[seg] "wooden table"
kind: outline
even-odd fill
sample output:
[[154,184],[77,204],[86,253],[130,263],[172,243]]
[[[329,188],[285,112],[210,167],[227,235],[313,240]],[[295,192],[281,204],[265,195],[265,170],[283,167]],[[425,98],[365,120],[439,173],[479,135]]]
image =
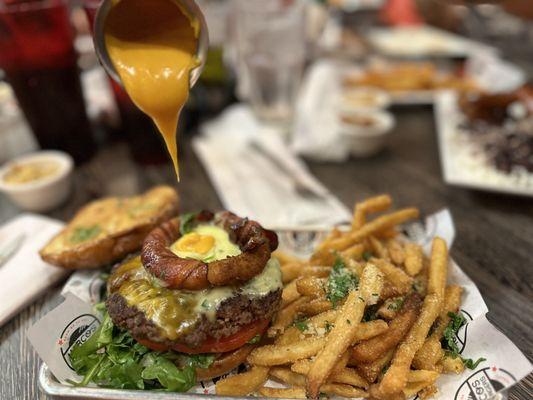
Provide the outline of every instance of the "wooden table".
[[[353,160],[344,164],[309,164],[313,173],[349,207],[357,199],[383,192],[389,192],[400,206],[417,205],[426,215],[444,207],[450,208],[456,223],[457,235],[452,254],[464,271],[476,282],[484,297],[490,310],[488,318],[512,340],[529,358],[533,360],[533,339],[531,332],[533,325],[533,282],[531,278],[533,251],[533,200],[466,190],[445,185],[442,180],[431,108],[405,108],[397,111],[398,122],[389,150],[376,157],[365,160]],[[76,171],[75,193],[66,205],[49,215],[62,219],[70,218],[77,208],[92,198],[109,194],[130,194],[159,183],[175,183],[171,166],[143,168],[132,165],[124,146],[117,145],[106,150],[90,165]],[[56,286],[0,329],[0,400],[47,398],[38,390],[37,375],[40,361],[25,338],[26,331],[33,322],[61,301]],[[205,208],[218,209],[221,205],[205,173],[190,147],[190,139],[185,139],[181,158],[182,180],[179,186],[184,211]],[[533,399],[533,376],[531,375],[511,391],[510,399]],[[0,223],[17,214],[16,209],[0,196]]]

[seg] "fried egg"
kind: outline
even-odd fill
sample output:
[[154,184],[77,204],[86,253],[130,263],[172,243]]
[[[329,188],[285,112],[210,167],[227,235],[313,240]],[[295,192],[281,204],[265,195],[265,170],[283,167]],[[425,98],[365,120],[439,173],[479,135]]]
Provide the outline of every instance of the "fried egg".
[[216,261],[241,254],[241,251],[237,245],[231,242],[229,235],[224,229],[213,225],[199,225],[191,232],[184,235],[170,246],[171,251],[178,256],[182,258],[189,258],[209,262]]

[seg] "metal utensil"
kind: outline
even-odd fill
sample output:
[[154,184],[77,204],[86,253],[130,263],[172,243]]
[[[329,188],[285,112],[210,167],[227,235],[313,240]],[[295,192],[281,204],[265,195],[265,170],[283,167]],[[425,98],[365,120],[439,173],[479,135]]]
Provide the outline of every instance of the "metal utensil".
[[292,181],[293,187],[296,193],[303,198],[328,202],[327,193],[320,190],[314,186],[311,185],[303,179],[283,162],[278,155],[254,141],[250,141],[250,146],[276,166],[283,173]]
[[23,233],[17,236],[5,245],[0,247],[0,267],[4,265],[7,261],[15,255],[25,240],[27,235]]
[[[121,80],[112,62],[106,47],[105,38],[105,21],[111,9],[117,2],[117,0],[104,0],[99,7],[96,14],[94,25],[94,46],[98,57],[105,70],[117,83],[121,84]],[[188,12],[191,17],[196,19],[199,23],[199,32],[197,52],[196,56],[198,60],[198,66],[191,71],[190,76],[190,87],[193,87],[200,76],[206,61],[209,44],[209,37],[207,25],[204,15],[194,0],[172,0],[178,3]]]

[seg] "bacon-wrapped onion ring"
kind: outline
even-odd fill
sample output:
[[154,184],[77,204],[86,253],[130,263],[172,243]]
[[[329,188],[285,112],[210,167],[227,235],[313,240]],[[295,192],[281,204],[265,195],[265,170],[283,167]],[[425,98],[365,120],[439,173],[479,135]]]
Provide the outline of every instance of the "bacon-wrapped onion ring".
[[199,290],[215,286],[237,285],[247,281],[262,272],[272,253],[278,246],[277,235],[273,232],[262,228],[260,224],[246,218],[241,218],[230,212],[222,212],[215,215],[204,210],[195,217],[195,223],[212,221],[228,232],[231,241],[238,245],[242,254],[209,263],[193,259],[179,257],[170,250],[169,246],[181,237],[179,217],[164,223],[149,233],[142,246],[141,259],[146,271],[163,282],[166,287],[173,289]]

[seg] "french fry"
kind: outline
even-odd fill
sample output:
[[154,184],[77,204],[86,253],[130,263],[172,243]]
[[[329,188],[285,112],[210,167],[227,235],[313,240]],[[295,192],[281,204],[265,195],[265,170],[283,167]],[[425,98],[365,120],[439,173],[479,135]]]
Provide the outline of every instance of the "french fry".
[[416,382],[409,382],[403,390],[403,394],[407,397],[409,398],[414,396],[419,392],[425,388],[432,385],[435,381],[418,381]]
[[366,284],[362,286],[360,295],[364,298],[366,305],[374,305],[379,301],[381,292],[383,288],[384,282],[384,274],[373,264],[369,262],[363,270],[363,274]]
[[248,358],[248,362],[253,365],[271,366],[287,364],[304,358],[308,358],[314,356],[323,348],[326,341],[325,337],[319,338],[308,338],[304,340],[286,345],[267,345],[254,349]]
[[333,328],[327,338],[327,342],[315,359],[308,373],[307,388],[308,395],[312,398],[317,398],[320,392],[320,388],[330,374],[334,367],[336,362],[352,343],[354,339],[364,312],[365,305],[365,301],[361,294],[366,292],[374,277],[374,273],[373,268],[366,267],[361,278],[360,289],[349,292],[346,300],[338,314]]
[[[336,367],[332,372],[328,380],[330,382],[342,383],[364,388],[369,388],[369,383],[358,373],[352,368],[348,368],[344,367],[339,369]],[[306,359],[304,360],[300,360],[291,365],[291,369],[292,371],[303,375],[307,375],[311,366],[312,362]]]
[[303,260],[299,259],[299,258],[287,253],[282,251],[278,249],[272,253],[272,257],[277,258],[281,265],[291,263],[303,263]]
[[357,243],[359,244],[355,244],[340,252],[340,257],[346,262],[349,260],[361,260],[362,256],[364,252],[365,248],[363,244]]
[[295,281],[297,291],[302,295],[312,297],[322,297],[326,294],[324,289],[327,281],[323,278],[309,277],[304,277]]
[[269,336],[275,336],[279,333],[284,331],[285,328],[291,324],[294,320],[299,311],[299,307],[304,304],[305,304],[310,300],[306,297],[301,297],[296,300],[284,308],[279,311],[274,320],[272,325],[269,329]]
[[404,298],[402,297],[395,297],[391,298],[387,298],[383,303],[378,310],[377,314],[383,318],[388,319],[386,320],[391,320],[396,317],[397,314],[403,304]]
[[429,338],[427,338],[420,350],[417,352],[413,361],[413,365],[417,368],[431,370],[435,369],[436,365],[444,357],[444,352],[441,347],[441,339],[444,331],[450,321],[449,312],[457,312],[461,304],[462,287],[455,285],[450,285],[445,290],[444,303],[438,319],[438,324],[431,334]]
[[282,308],[286,307],[288,305],[297,299],[302,296],[301,295],[300,293],[297,289],[297,281],[299,280],[294,280],[284,287],[284,288],[282,292]]
[[[364,364],[357,363],[356,367],[358,372],[368,381],[372,383],[376,381],[378,377],[386,366],[389,364],[393,357],[394,353],[394,349],[391,349],[381,357],[369,363],[362,363]],[[351,364],[351,361],[348,363]]]
[[423,370],[411,370],[408,375],[407,381],[408,383],[421,382],[426,382],[428,381],[432,383],[433,382],[438,378],[439,374],[439,373],[435,371]]
[[305,262],[301,262],[289,262],[281,265],[282,277],[283,283],[288,283],[302,275],[302,271],[307,264]]
[[457,357],[453,358],[453,357],[446,356],[440,361],[439,365],[441,366],[444,373],[450,373],[461,374],[464,370],[464,364],[461,358]]
[[405,251],[403,246],[398,240],[394,239],[389,239],[386,244],[389,255],[393,263],[398,264],[396,265],[401,265],[404,263],[405,257]]
[[405,270],[409,276],[413,276],[417,275],[422,269],[423,265],[423,252],[422,248],[418,245],[414,243],[405,243],[405,257],[404,264]]
[[419,317],[407,335],[405,339],[399,346],[392,360],[391,365],[383,377],[378,387],[378,391],[385,396],[397,394],[405,388],[410,367],[413,359],[416,353],[423,344],[432,325],[440,311],[440,302],[437,294],[428,294],[425,299]]
[[298,311],[303,314],[309,316],[320,314],[320,313],[331,310],[333,307],[332,303],[324,298],[317,298],[299,305]]
[[370,245],[374,254],[375,254],[380,258],[385,259],[389,259],[389,256],[387,248],[377,239],[373,236],[369,236],[369,239]]
[[441,303],[443,301],[447,277],[448,257],[448,252],[446,242],[437,236],[433,241],[431,255],[427,290],[428,294],[435,294]]
[[382,271],[385,276],[386,280],[389,282],[403,294],[405,294],[412,290],[413,278],[408,275],[401,269],[395,266],[386,260],[372,258],[370,261],[378,267]]
[[354,337],[352,344],[356,344],[363,341],[368,340],[383,333],[389,329],[389,325],[385,321],[381,320],[375,320],[373,321],[365,322],[361,322]]
[[308,335],[323,336],[326,332],[326,325],[334,323],[336,316],[336,310],[331,310],[311,317],[306,322],[308,329],[303,332],[294,326],[288,328],[277,338],[275,343],[278,345],[284,345],[296,342],[301,340]]
[[305,389],[301,388],[278,388],[264,387],[259,390],[259,394],[264,397],[270,398],[291,399],[305,399],[306,397]]
[[388,229],[412,219],[418,218],[419,214],[418,209],[412,208],[407,208],[391,213],[387,215],[383,215],[365,224],[359,229],[349,233],[339,238],[331,240],[326,246],[320,245],[317,250],[317,254],[324,250],[329,252],[337,250],[340,251],[344,250],[372,234]]
[[220,380],[216,383],[215,388],[216,394],[220,396],[229,396],[240,397],[248,395],[254,392],[265,383],[268,377],[269,368],[260,366],[253,366],[250,370],[244,373],[228,377]]
[[352,229],[358,229],[366,223],[366,215],[370,213],[374,213],[378,212],[385,211],[391,207],[392,203],[392,198],[388,195],[380,195],[368,199],[360,203],[356,203],[354,207],[354,215],[352,223]]
[[269,373],[271,377],[285,384],[298,387],[305,387],[306,380],[304,375],[299,374],[294,372],[287,368],[281,367],[271,368]]
[[391,349],[398,345],[409,331],[417,319],[421,303],[419,296],[415,294],[411,294],[405,300],[397,317],[391,321],[388,329],[384,333],[366,341],[359,343],[352,349],[351,358],[351,363],[368,363],[376,360],[382,356]]
[[338,383],[325,383],[320,389],[320,391],[329,395],[335,395],[348,398],[366,398],[370,395],[366,391],[352,386]]

